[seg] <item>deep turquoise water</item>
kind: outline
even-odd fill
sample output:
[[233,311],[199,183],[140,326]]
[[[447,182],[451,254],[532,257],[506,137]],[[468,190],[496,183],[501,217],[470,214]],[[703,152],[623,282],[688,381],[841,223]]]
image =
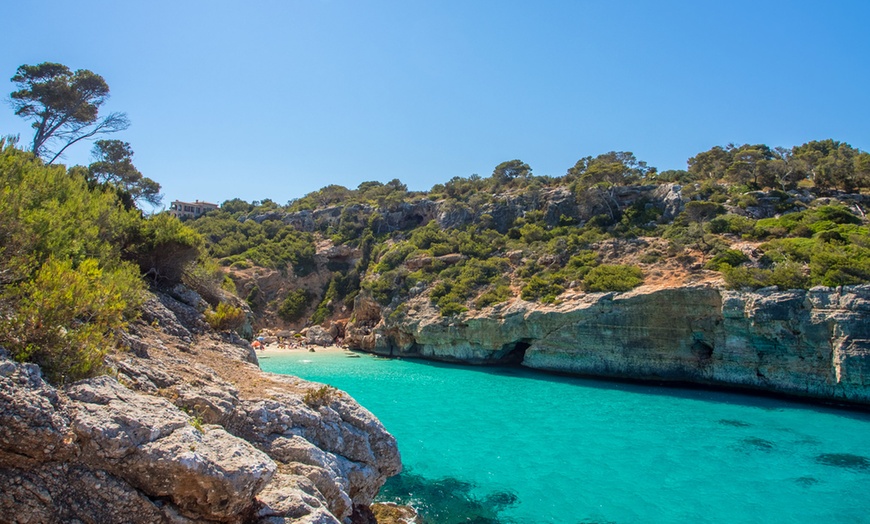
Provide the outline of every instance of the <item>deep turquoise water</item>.
[[415,503],[432,522],[601,523],[849,523],[870,522],[870,415],[746,395],[598,381],[549,375],[519,368],[481,368],[336,353],[295,352],[261,359],[262,369],[330,384],[346,391],[376,415],[398,440],[406,472],[390,481],[382,491],[382,498]]

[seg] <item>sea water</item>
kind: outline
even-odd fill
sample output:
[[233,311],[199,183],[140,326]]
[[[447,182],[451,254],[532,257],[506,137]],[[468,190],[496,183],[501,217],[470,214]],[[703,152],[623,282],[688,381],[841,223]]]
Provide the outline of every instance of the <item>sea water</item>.
[[486,368],[382,358],[347,352],[290,352],[260,357],[262,369],[329,384],[346,391],[377,416],[398,441],[405,472],[387,482],[379,498],[415,505],[430,523],[684,523],[870,523],[870,414],[732,393],[600,381],[551,375],[520,368]]

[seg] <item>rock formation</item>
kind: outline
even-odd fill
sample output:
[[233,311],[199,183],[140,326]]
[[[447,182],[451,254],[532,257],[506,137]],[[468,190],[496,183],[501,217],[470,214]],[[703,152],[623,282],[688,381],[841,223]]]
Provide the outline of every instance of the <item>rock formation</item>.
[[397,312],[379,312],[377,304],[363,296],[357,299],[356,322],[348,326],[347,342],[352,346],[384,355],[407,356],[474,363],[520,362],[530,368],[592,376],[682,382],[748,388],[798,396],[870,405],[870,286],[781,291],[774,288],[752,292],[727,291],[712,285],[652,289],[644,286],[628,293],[569,294],[559,305],[541,305],[518,300],[451,318],[442,318],[425,297],[416,298]]
[[56,388],[43,381],[38,366],[12,362],[0,351],[0,514],[3,522],[174,522],[297,522],[326,523],[351,522],[369,513],[368,506],[386,478],[402,468],[395,440],[372,415],[344,393],[295,378],[260,372],[250,346],[234,337],[209,333],[196,309],[165,295],[151,299],[126,338],[131,350],[112,356],[115,373]]

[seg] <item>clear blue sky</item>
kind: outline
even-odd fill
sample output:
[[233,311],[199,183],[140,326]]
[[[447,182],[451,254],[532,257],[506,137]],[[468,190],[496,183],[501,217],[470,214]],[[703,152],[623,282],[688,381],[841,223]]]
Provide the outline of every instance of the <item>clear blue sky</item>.
[[[103,74],[113,93],[104,110],[126,112],[133,123],[129,130],[112,136],[132,143],[136,167],[162,185],[166,203],[174,199],[221,202],[234,197],[283,203],[332,183],[354,188],[363,181],[400,179],[412,189],[428,189],[455,176],[488,175],[499,162],[519,157],[539,175],[561,175],[581,157],[615,150],[629,151],[661,170],[684,168],[686,159],[713,146],[734,142],[789,146],[831,137],[870,150],[870,1],[546,1],[402,0],[146,1],[41,0],[6,2],[0,45],[0,81],[5,96],[15,88],[9,80],[19,65],[53,61]],[[0,108],[0,135],[20,133],[23,144],[33,135],[8,106]],[[80,145],[64,158],[67,164],[89,164],[90,145]]]

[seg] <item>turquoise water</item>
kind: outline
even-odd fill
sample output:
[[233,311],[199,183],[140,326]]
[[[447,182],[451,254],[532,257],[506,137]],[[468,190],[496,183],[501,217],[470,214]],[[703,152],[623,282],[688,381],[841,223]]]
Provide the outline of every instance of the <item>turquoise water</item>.
[[260,358],[262,369],[326,383],[346,391],[375,414],[398,440],[406,472],[388,482],[380,496],[419,506],[429,522],[602,523],[772,523],[870,523],[870,415],[738,394],[607,382],[549,375],[518,368],[479,368],[405,360],[391,360],[347,353],[298,353]]

